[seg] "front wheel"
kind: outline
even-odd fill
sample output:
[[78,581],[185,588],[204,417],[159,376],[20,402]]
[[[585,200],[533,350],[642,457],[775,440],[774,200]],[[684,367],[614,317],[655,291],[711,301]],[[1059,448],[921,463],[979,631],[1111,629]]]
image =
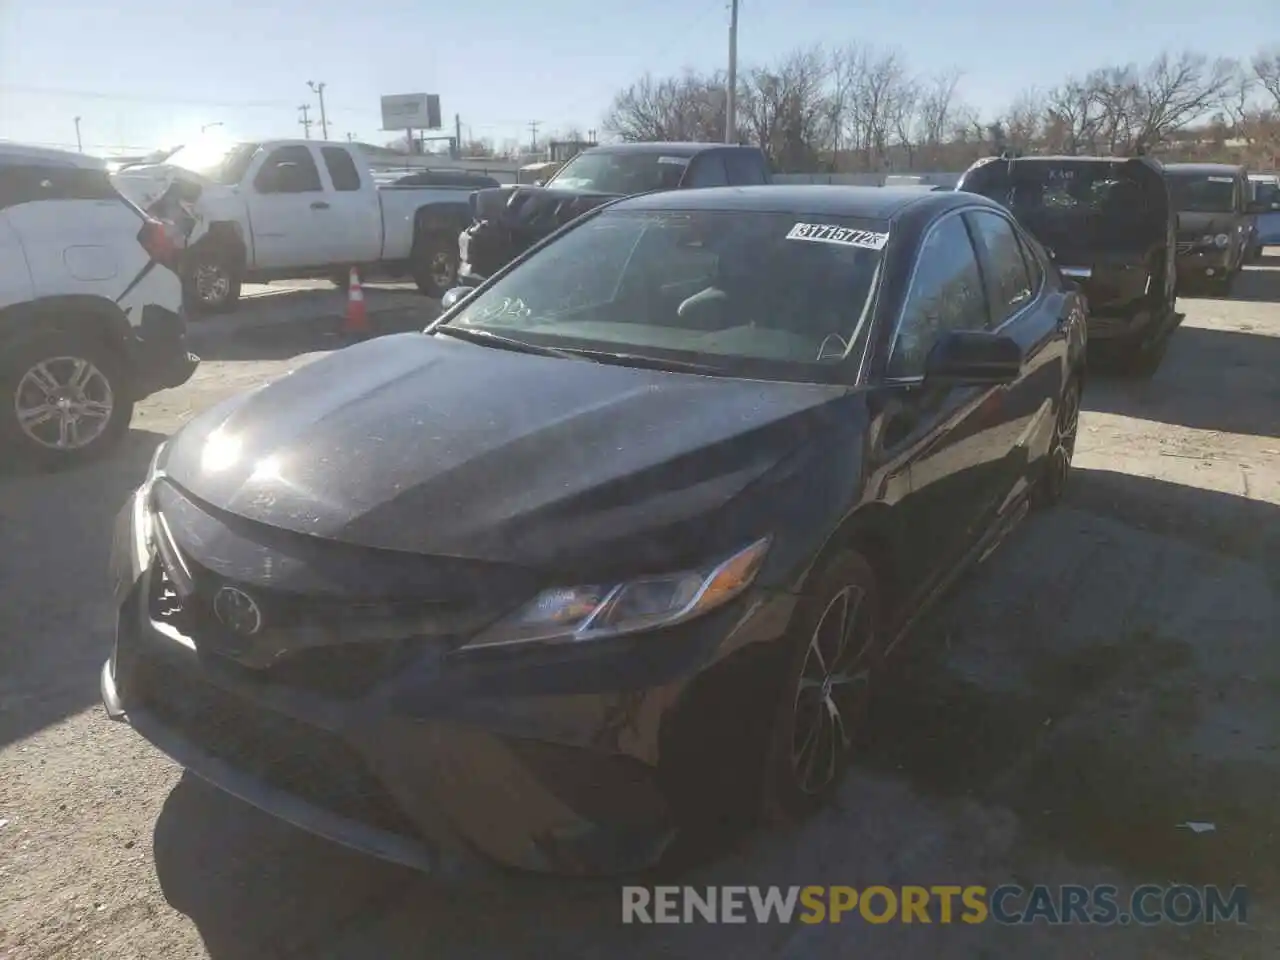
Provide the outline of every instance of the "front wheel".
[[833,796],[865,731],[871,680],[884,653],[879,631],[880,596],[874,571],[862,556],[852,551],[836,555],[815,577],[789,627],[791,649],[766,754],[767,767],[762,808],[767,819],[791,820],[812,814]]
[[1054,505],[1062,499],[1069,479],[1078,432],[1081,398],[1080,377],[1074,376],[1068,383],[1059,401],[1058,410],[1049,452],[1046,458],[1042,474],[1033,491],[1033,499],[1037,506],[1046,507]]
[[237,306],[241,291],[240,272],[233,256],[224,247],[214,244],[206,244],[197,247],[192,251],[183,271],[183,286],[184,300],[188,310],[192,315],[225,313],[233,311]]
[[412,276],[420,292],[429,297],[439,299],[450,289],[457,285],[459,262],[458,239],[442,233],[424,235],[416,241],[411,256]]
[[87,336],[62,332],[47,332],[5,347],[0,369],[0,445],[16,447],[19,457],[45,467],[60,468],[90,460],[110,450],[126,434],[135,405],[122,362],[104,344]]

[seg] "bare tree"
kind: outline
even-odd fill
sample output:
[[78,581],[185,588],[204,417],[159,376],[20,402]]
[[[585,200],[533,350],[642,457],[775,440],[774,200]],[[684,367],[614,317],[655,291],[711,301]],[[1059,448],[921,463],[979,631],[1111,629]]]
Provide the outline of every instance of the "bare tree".
[[725,79],[722,74],[702,75],[688,71],[683,76],[658,79],[649,74],[616,95],[602,125],[607,130],[628,141],[717,141],[723,139],[726,115]]
[[961,76],[959,69],[952,68],[924,81],[919,87],[915,113],[916,125],[916,139],[921,145],[925,154],[923,158],[926,163],[938,163],[938,149],[951,135],[956,116],[957,92]]
[[828,73],[828,62],[819,47],[792,53],[775,71],[757,68],[748,72],[741,99],[743,125],[755,143],[769,155],[779,170],[793,172],[811,171],[817,168],[819,151],[830,110],[825,85]]
[[1280,44],[1267,50],[1262,51],[1253,58],[1251,65],[1253,74],[1262,89],[1270,98],[1271,102],[1268,106],[1273,111],[1280,113]]
[[878,52],[867,50],[853,90],[853,116],[857,125],[857,137],[854,142],[863,154],[864,169],[873,170],[882,168],[892,132],[907,100],[912,96],[912,86],[902,54],[894,50]]

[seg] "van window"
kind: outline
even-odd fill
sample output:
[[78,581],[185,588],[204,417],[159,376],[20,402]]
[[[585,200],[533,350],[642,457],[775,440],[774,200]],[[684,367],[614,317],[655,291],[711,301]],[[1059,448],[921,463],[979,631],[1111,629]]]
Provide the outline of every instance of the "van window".
[[1238,178],[1230,175],[1219,175],[1167,173],[1166,176],[1174,209],[1179,212],[1196,213],[1231,213],[1237,211],[1240,192]]

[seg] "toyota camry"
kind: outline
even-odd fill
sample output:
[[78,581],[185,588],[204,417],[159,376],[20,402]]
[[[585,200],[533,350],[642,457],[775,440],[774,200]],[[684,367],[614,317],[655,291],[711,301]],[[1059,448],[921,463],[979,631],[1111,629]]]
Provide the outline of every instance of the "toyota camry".
[[966,567],[984,558],[1035,505],[1057,501],[1068,479],[1084,377],[1085,305],[1038,244],[1001,206],[977,194],[875,188],[766,186],[652,194],[611,202],[577,219],[472,290],[449,292],[442,316],[423,332],[381,337],[338,352],[200,414],[167,442],[118,519],[111,568],[120,613],[116,645],[100,676],[105,709],[197,775],[279,817],[348,846],[429,871],[467,861],[564,874],[621,874],[659,863],[677,838],[745,808],[767,819],[803,817],[829,797],[852,759],[883,658]]

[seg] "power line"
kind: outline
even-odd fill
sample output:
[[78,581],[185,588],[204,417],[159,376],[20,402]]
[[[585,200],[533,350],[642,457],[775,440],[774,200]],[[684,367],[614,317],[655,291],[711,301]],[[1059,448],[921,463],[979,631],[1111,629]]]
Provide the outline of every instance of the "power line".
[[313,123],[308,116],[309,104],[302,104],[297,108],[301,114],[299,122],[303,128],[305,139],[310,139],[310,129]]
[[540,125],[540,121],[529,121],[528,125],[531,135],[531,150],[536,152],[537,146],[537,132]]
[[[113,94],[65,88],[50,88],[20,85],[0,84],[0,94],[13,93],[36,96],[64,97],[143,104],[217,107],[232,109],[293,109],[293,105],[287,101],[253,100],[234,101],[197,98],[161,97],[151,95]],[[326,112],[374,112],[370,109],[347,107],[333,107],[326,104]]]

